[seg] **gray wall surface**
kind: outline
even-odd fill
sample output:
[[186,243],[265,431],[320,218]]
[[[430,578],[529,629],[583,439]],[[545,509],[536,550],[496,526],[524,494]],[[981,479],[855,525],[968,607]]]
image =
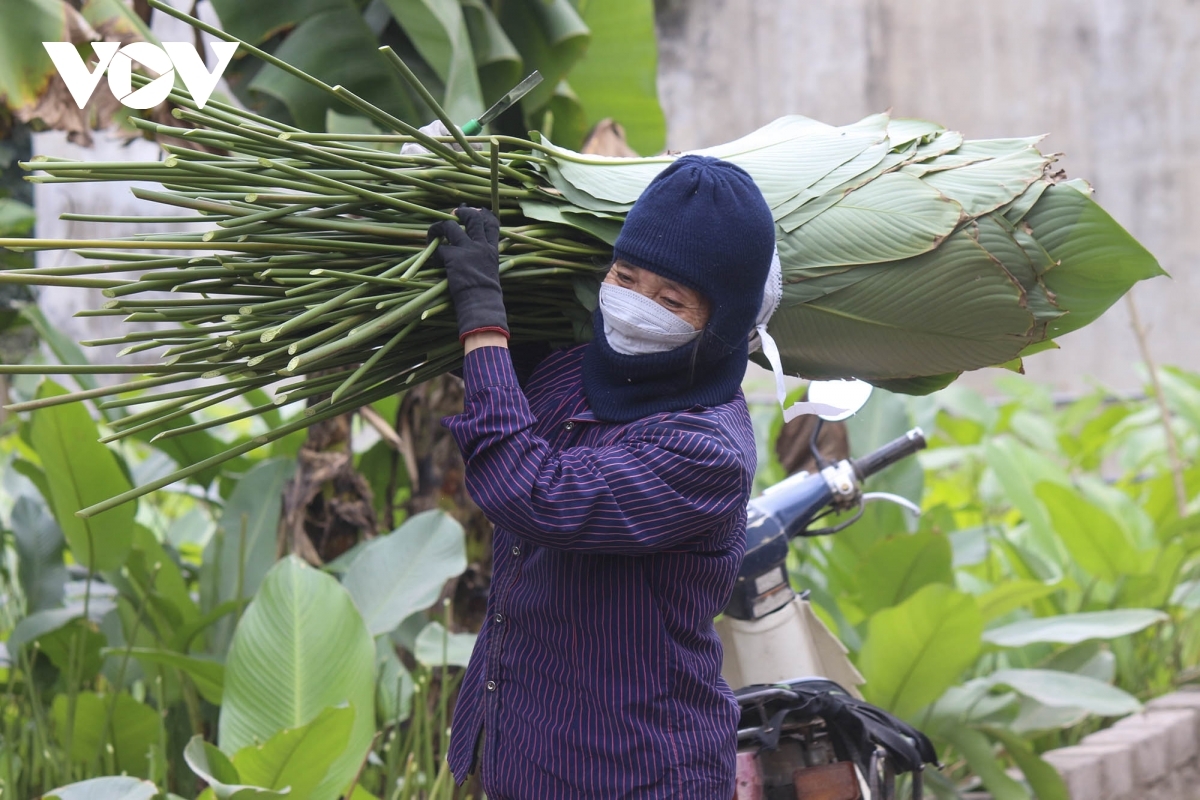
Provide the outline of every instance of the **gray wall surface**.
[[[895,115],[930,119],[975,139],[1049,133],[1042,149],[1065,153],[1058,166],[1093,183],[1100,204],[1154,253],[1171,276],[1142,283],[1133,293],[1157,362],[1200,371],[1200,272],[1194,262],[1200,243],[1197,197],[1200,189],[1200,1],[1189,0],[1041,0],[1031,3],[997,3],[986,0],[658,0],[660,95],[668,121],[668,148],[682,150],[729,141],[785,114],[800,114],[833,124],[845,124],[890,107]],[[1097,383],[1128,394],[1141,389],[1134,363],[1141,361],[1123,300],[1095,324],[1062,338],[1062,351],[1043,353],[1026,360],[1026,374],[1064,393],[1078,393]],[[968,375],[970,384],[986,388],[995,369]]]

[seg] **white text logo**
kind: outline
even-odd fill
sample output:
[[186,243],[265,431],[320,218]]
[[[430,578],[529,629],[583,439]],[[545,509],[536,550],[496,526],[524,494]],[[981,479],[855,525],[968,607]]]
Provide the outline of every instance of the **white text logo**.
[[[237,43],[216,42],[210,44],[219,61],[216,67],[210,74],[193,44],[181,42],[163,42],[161,47],[145,42],[137,42],[122,46],[116,42],[93,42],[92,48],[100,63],[91,72],[73,44],[61,42],[43,42],[45,47],[79,108],[83,110],[107,69],[109,86],[114,96],[125,106],[136,109],[148,109],[163,102],[173,87],[176,70],[199,108],[203,109],[237,49]],[[134,91],[132,87],[132,68],[134,60],[160,75],[151,82]]]

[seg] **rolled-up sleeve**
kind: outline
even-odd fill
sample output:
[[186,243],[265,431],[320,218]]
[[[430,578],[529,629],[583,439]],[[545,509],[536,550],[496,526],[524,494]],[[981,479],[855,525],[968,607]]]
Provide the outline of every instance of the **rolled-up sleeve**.
[[659,415],[631,425],[620,441],[608,446],[567,448],[557,452],[533,431],[535,419],[518,384],[508,353],[504,348],[479,348],[466,355],[463,372],[465,387],[464,412],[444,421],[464,455],[467,489],[492,522],[535,544],[558,549],[631,554],[673,550],[705,550],[716,547],[732,516],[741,513],[748,498],[752,476],[731,437],[701,414]]

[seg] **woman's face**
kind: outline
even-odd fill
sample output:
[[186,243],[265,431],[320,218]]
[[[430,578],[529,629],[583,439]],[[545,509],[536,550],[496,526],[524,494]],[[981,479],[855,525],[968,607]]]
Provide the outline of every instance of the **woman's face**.
[[710,316],[710,306],[708,300],[695,290],[663,277],[649,270],[631,265],[621,260],[616,260],[606,275],[604,282],[632,290],[654,301],[699,330],[704,328]]

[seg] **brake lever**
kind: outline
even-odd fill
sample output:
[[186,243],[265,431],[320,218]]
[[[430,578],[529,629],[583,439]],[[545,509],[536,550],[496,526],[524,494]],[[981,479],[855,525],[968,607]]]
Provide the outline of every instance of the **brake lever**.
[[909,511],[915,516],[920,516],[921,512],[921,508],[906,498],[892,493],[884,492],[870,492],[862,494],[862,499],[863,503],[874,501],[887,501],[903,507]]

